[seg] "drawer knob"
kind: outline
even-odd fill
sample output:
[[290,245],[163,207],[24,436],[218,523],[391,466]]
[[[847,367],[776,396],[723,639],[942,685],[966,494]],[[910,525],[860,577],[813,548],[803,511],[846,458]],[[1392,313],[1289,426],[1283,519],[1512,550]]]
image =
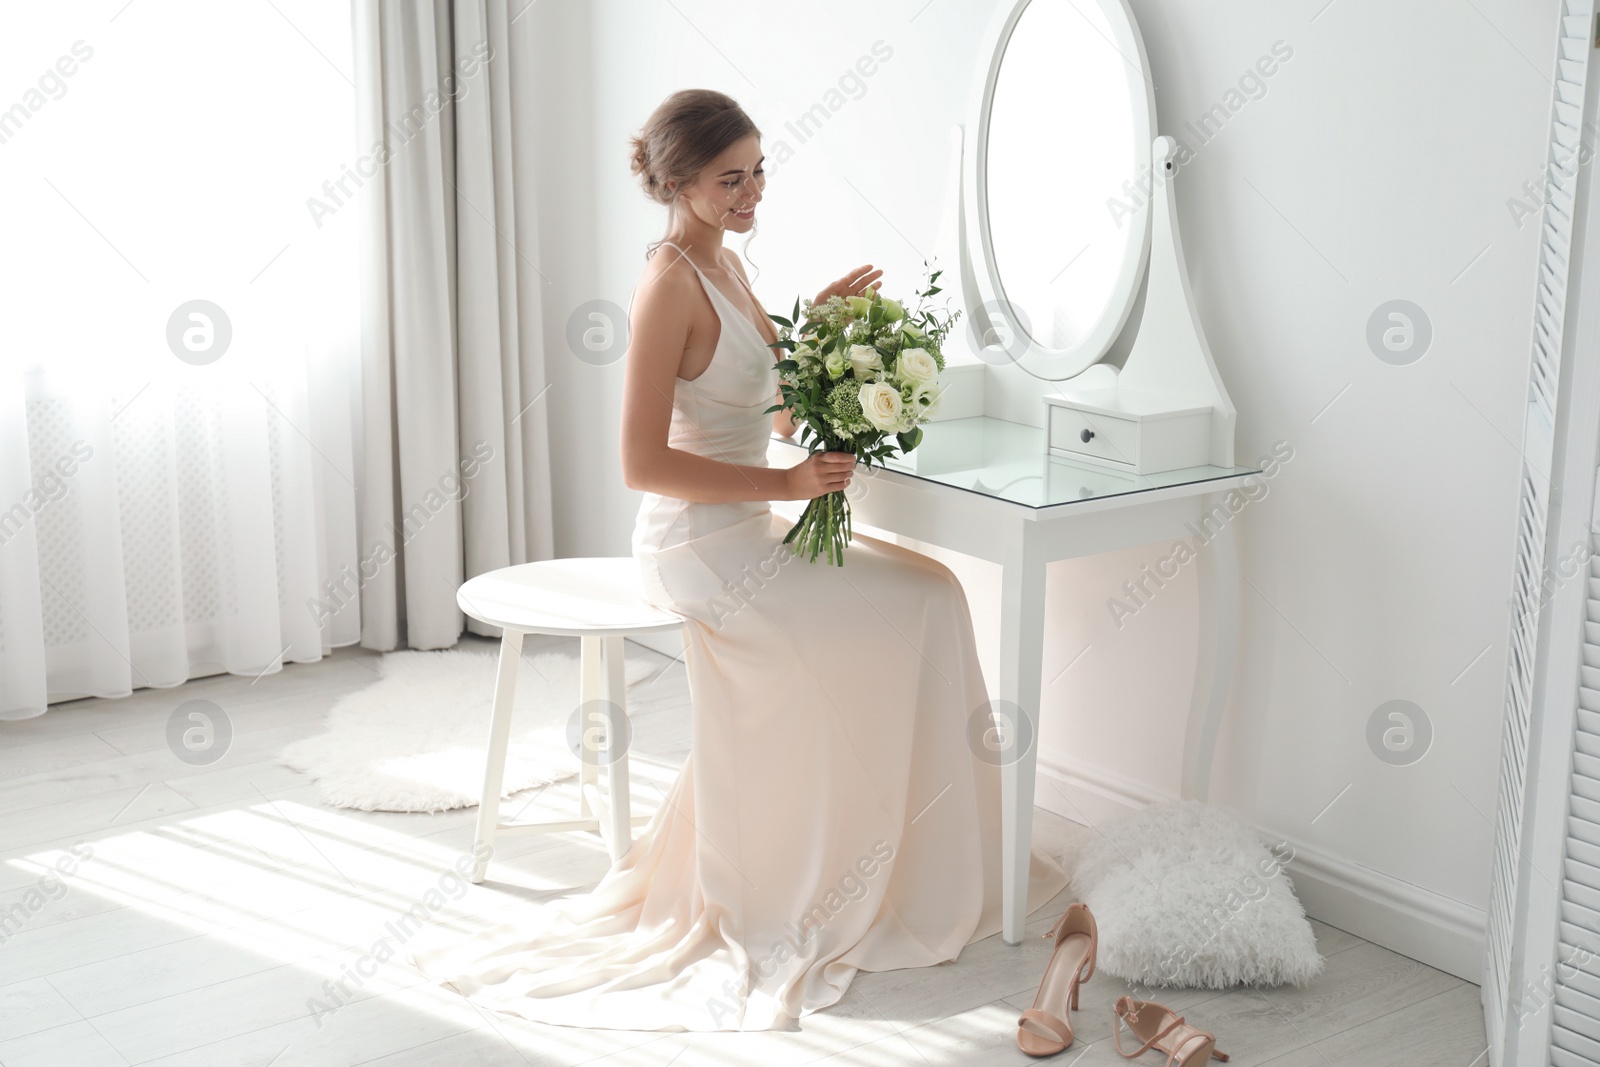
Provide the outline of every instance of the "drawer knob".
[[1095,434],[1092,430],[1085,428],[1080,433],[1081,442],[1088,443]]

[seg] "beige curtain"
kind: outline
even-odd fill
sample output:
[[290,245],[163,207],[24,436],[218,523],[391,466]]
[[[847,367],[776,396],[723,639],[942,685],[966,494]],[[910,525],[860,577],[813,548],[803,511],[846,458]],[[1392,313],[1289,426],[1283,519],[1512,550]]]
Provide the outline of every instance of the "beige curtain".
[[358,106],[358,157],[342,187],[353,190],[362,215],[361,309],[363,385],[358,487],[363,647],[433,649],[454,645],[466,621],[474,632],[497,633],[463,616],[455,592],[465,579],[502,566],[552,557],[551,480],[539,321],[538,239],[531,202],[520,204],[512,190],[531,188],[531,176],[515,175],[518,110],[532,104],[513,98],[511,72],[517,61],[504,0],[353,0]]

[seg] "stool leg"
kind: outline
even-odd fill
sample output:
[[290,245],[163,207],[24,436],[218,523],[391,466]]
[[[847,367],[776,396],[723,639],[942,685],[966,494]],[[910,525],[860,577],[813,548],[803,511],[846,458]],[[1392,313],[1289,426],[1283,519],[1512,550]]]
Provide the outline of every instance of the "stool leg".
[[620,636],[605,637],[606,693],[612,715],[607,726],[607,753],[611,757],[607,770],[609,831],[607,837],[613,862],[626,853],[632,842],[631,825],[631,809],[627,748],[631,741],[631,732],[627,714],[624,638]]
[[496,837],[502,788],[523,635],[520,631],[504,629],[501,641],[482,794],[480,800],[476,833],[476,846],[474,851],[477,856],[472,881],[478,883],[484,881],[488,862]]
[[581,640],[579,750],[580,766],[579,789],[579,819],[595,818],[587,793],[587,787],[598,784],[598,753],[589,749],[586,742],[591,724],[591,718],[598,708],[593,704],[604,696],[603,679],[603,637],[583,636]]

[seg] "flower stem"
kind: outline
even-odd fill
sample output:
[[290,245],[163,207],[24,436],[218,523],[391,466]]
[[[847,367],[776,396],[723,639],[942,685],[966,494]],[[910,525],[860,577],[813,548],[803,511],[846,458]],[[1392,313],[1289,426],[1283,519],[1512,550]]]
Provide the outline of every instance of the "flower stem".
[[785,536],[784,543],[792,544],[795,555],[806,555],[811,562],[816,562],[819,555],[825,555],[830,564],[843,566],[845,548],[851,538],[851,519],[848,499],[843,492],[835,491],[815,498],[808,503],[798,520]]

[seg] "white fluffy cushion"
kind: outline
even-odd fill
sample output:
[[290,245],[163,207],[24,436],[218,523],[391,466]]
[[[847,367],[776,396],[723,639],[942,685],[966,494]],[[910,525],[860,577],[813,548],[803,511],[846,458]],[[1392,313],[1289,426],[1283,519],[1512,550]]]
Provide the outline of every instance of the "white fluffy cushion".
[[1292,858],[1292,848],[1283,842],[1267,848],[1250,828],[1223,808],[1189,801],[1159,804],[1106,822],[1065,857],[1075,895],[1090,907],[1099,930],[1098,966],[1108,973],[1151,987],[1175,986],[1220,989],[1240,984],[1301,985],[1322,972],[1324,962],[1284,867]]
[[[402,812],[435,812],[477,805],[482,789],[498,655],[495,650],[392,651],[379,660],[381,679],[340,699],[329,712],[326,732],[288,744],[280,755],[282,763],[315,777],[323,803],[348,808]],[[554,650],[523,654],[515,692],[510,740],[504,775],[503,796],[574,776],[580,765],[566,741],[567,719],[580,702],[579,656]],[[635,655],[625,658],[625,678],[630,686],[652,672],[652,665]]]

